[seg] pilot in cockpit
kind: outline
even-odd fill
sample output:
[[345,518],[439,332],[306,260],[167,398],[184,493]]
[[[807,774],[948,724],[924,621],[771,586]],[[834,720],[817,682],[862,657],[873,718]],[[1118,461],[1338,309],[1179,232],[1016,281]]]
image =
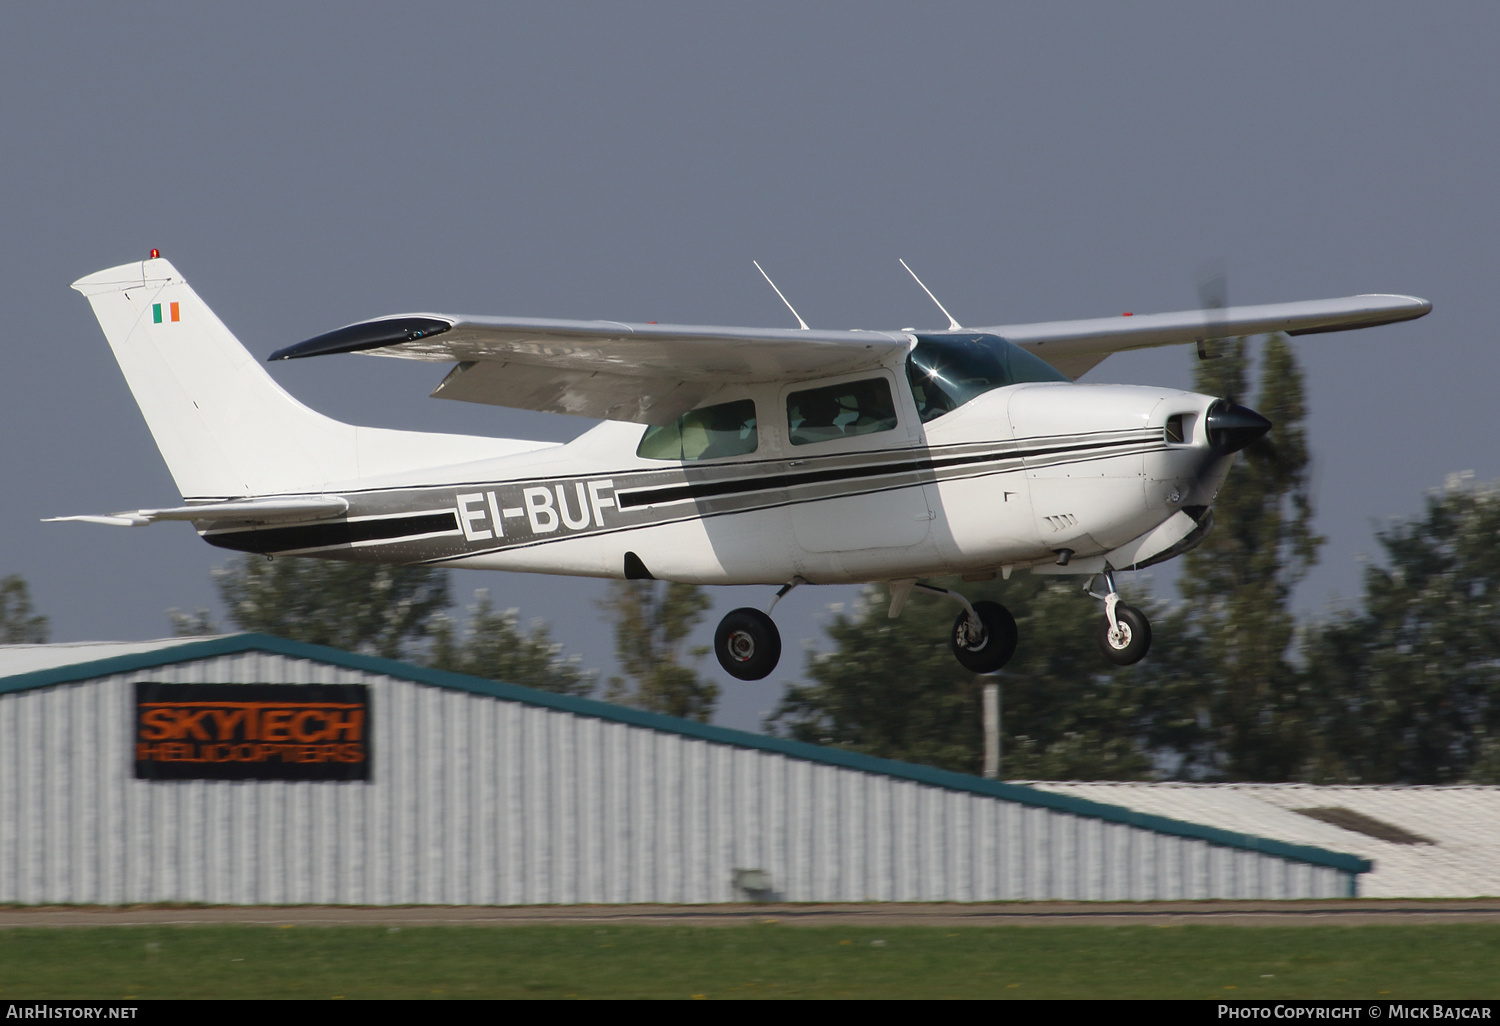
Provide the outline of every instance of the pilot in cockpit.
[[848,412],[835,394],[829,389],[820,389],[799,395],[793,422],[793,433],[798,442],[805,443],[844,437],[843,427],[836,421]]

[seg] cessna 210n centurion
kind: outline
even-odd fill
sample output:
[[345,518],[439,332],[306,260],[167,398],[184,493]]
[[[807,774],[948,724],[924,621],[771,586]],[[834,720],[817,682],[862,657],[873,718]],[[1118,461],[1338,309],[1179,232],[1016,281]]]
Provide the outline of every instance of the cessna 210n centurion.
[[1016,623],[1006,608],[921,583],[936,576],[984,579],[1019,569],[1086,576],[1084,587],[1105,604],[1098,631],[1103,655],[1122,666],[1140,660],[1151,642],[1146,617],[1120,601],[1113,574],[1170,559],[1201,541],[1234,454],[1272,427],[1263,417],[1226,399],[1163,388],[1073,382],[1112,352],[1261,333],[1303,334],[1374,326],[1420,317],[1431,309],[1424,299],[1385,295],[1142,316],[976,328],[871,330],[770,329],[414,314],[367,320],[282,349],[271,360],[356,352],[451,364],[432,396],[602,419],[568,444],[355,427],[315,413],[290,396],[259,366],[167,260],[152,258],[89,274],[72,285],[88,298],[184,500],[182,506],[57,519],[130,526],[188,520],[209,544],[259,554],[699,583],[780,586],[766,608],[732,610],[716,630],[715,653],[729,674],[748,681],[769,675],[780,657],[780,637],[769,614],[779,598],[798,584],[885,582],[895,617],[915,587],[945,593],[962,605],[949,640],[959,662],[976,673],[996,672],[1016,650]]

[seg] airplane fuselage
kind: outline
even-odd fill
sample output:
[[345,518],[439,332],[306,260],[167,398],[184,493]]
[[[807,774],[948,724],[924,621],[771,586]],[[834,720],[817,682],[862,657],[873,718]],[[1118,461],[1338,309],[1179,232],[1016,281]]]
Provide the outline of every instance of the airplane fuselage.
[[[290,525],[206,524],[205,540],[224,547],[261,553],[606,577],[644,576],[703,584],[779,584],[798,576],[813,583],[845,583],[983,572],[1013,567],[1055,567],[1061,551],[1070,553],[1068,573],[1100,568],[1103,557],[1154,530],[1184,509],[1195,514],[1212,503],[1230,462],[1209,447],[1202,425],[1212,397],[1139,386],[1026,383],[995,389],[926,424],[895,374],[887,374],[898,403],[896,425],[879,432],[794,446],[775,412],[785,408],[784,388],[738,388],[718,401],[751,399],[760,413],[756,450],[732,458],[666,462],[637,455],[643,426],[606,421],[568,444],[424,472],[422,481],[331,483],[322,493],[343,496],[350,508],[341,518]],[[1176,417],[1178,442],[1167,423]]]

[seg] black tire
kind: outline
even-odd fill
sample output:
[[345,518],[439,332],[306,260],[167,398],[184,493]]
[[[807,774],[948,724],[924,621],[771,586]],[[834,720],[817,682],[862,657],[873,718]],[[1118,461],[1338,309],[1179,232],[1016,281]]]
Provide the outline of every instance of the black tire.
[[722,619],[715,633],[714,651],[723,669],[731,675],[742,680],[759,680],[769,675],[776,668],[781,652],[781,640],[775,623],[768,615],[756,609],[746,607],[733,610]]
[[1119,625],[1118,636],[1112,633],[1107,615],[1101,619],[1098,634],[1099,645],[1106,659],[1113,664],[1124,666],[1136,663],[1143,659],[1149,650],[1152,638],[1149,621],[1139,609],[1119,603],[1115,608],[1116,619]]
[[950,645],[956,658],[966,669],[978,674],[994,673],[1002,669],[1015,653],[1018,641],[1018,630],[1013,616],[1004,606],[994,602],[982,601],[973,604],[983,626],[983,636],[977,644],[969,641],[966,628],[968,619],[967,611],[961,612],[955,621],[950,637]]

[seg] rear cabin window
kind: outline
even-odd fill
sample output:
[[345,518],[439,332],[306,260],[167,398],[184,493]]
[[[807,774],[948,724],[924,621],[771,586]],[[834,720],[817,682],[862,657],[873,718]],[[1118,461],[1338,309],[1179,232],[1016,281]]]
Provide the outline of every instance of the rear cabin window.
[[875,378],[790,393],[787,399],[789,438],[792,445],[802,445],[891,430],[897,426],[897,416],[890,388],[886,380]]
[[731,457],[755,452],[758,446],[756,414],[753,400],[746,399],[702,408],[688,412],[669,425],[648,427],[637,448],[637,456],[646,459],[690,461]]
[[1068,378],[1049,364],[997,335],[977,333],[917,337],[917,343],[907,359],[907,375],[921,421],[928,422],[953,410],[992,389],[1023,382],[1067,382]]

